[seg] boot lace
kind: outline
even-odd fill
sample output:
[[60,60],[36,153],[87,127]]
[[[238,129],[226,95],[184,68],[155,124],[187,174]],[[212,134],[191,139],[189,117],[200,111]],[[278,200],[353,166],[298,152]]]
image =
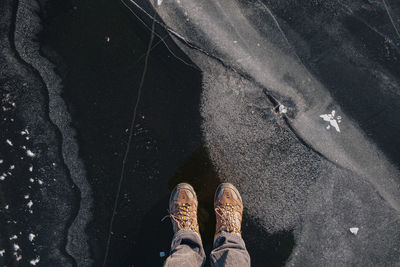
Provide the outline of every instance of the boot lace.
[[241,234],[241,230],[240,229],[241,225],[240,214],[236,209],[235,211],[235,207],[229,203],[224,204],[226,205],[220,205],[215,208],[215,211],[218,216],[219,214],[220,220],[220,227],[217,232],[218,233],[223,230],[227,232]]
[[176,222],[179,229],[188,229],[196,232],[199,233],[198,226],[198,224],[194,222],[194,218],[196,218],[196,212],[191,210],[190,209],[191,205],[188,203],[184,203],[180,204],[180,203],[175,205],[177,206],[171,211],[170,210],[170,214],[165,217],[170,217],[172,220]]

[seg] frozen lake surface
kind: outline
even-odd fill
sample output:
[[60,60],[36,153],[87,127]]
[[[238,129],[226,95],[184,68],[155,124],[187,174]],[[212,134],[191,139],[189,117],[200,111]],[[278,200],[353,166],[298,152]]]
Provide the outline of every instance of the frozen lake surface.
[[160,220],[167,212],[169,190],[180,181],[191,182],[198,192],[201,204],[199,208],[200,225],[206,250],[210,250],[213,232],[212,196],[219,181],[233,182],[243,194],[245,212],[243,235],[255,266],[310,265],[391,266],[400,264],[400,4],[393,0],[371,1],[213,1],[172,0],[156,1],[132,0],[116,1],[6,0],[0,3],[0,91],[1,95],[0,180],[0,264],[7,266],[15,264],[53,266],[159,266],[168,252],[172,233],[169,222]]

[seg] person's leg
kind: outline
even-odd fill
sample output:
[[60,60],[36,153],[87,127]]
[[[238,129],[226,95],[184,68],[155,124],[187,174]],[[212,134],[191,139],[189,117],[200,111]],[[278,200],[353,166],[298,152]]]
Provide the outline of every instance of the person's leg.
[[211,261],[211,265],[220,267],[225,266],[233,267],[237,266],[243,267],[250,266],[250,257],[245,246],[244,241],[241,236],[241,227],[243,208],[242,199],[237,189],[232,184],[224,183],[217,188],[214,200],[214,206],[216,214],[216,232],[214,240],[214,248],[210,255]]
[[205,255],[202,244],[201,239],[199,235],[193,231],[189,230],[181,230],[175,233],[171,246],[171,251],[169,256],[164,263],[164,266],[172,266],[170,267],[180,266],[184,267],[189,266],[194,266],[198,267],[203,265],[205,261]]
[[225,266],[233,267],[237,266],[243,267],[250,266],[250,257],[248,252],[245,246],[244,240],[238,235],[222,231],[216,237],[214,244],[214,248],[212,251],[210,256],[211,260],[211,265],[220,267]]
[[199,231],[197,219],[197,209],[198,203],[196,193],[190,184],[182,183],[176,186],[172,192],[170,197],[169,204],[170,216],[174,232],[174,237],[172,241],[170,255],[164,262],[164,266],[198,267],[203,265],[205,261],[205,255]]

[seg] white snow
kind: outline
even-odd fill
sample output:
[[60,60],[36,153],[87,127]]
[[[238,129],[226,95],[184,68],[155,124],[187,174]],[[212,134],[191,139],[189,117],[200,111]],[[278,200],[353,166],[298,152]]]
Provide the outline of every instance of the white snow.
[[0,159],[0,164],[4,163],[3,162],[3,159]]
[[35,179],[31,178],[28,180],[32,183],[35,181],[33,180]]
[[30,166],[29,169],[30,172],[34,171],[33,170],[33,166]]
[[14,251],[16,251],[20,249],[19,245],[15,243],[13,245]]
[[16,253],[13,254],[16,256],[16,260],[19,261],[22,259],[22,255],[19,255]]
[[3,250],[0,250],[0,256],[3,256],[5,252],[5,249],[1,249]]
[[160,6],[162,4],[163,0],[157,0],[157,5]]
[[24,196],[25,199],[29,199],[29,195],[30,194]]
[[14,240],[18,238],[17,235],[14,235],[8,239],[13,240]]
[[359,228],[357,227],[353,227],[348,230],[352,233],[352,234],[357,235],[357,234],[359,230]]
[[15,165],[11,165],[10,168],[11,170],[15,169]]
[[31,150],[27,150],[26,152],[29,157],[35,157],[35,155]]
[[30,233],[28,237],[28,239],[32,242],[36,236],[35,234],[31,233]]
[[9,205],[7,205],[6,204],[5,209],[9,209]]
[[13,143],[8,139],[6,140],[7,144],[10,144],[8,145],[13,146]]
[[43,183],[43,181],[39,179],[38,182],[41,186]]
[[28,207],[31,208],[33,204],[32,200],[30,200],[27,204]]
[[30,261],[31,266],[32,265],[36,265],[40,260],[40,257],[37,257],[37,258]]
[[4,174],[0,176],[0,180],[2,181],[6,179],[5,178]]
[[287,112],[287,107],[282,104],[280,105],[279,106],[279,113],[284,114],[288,113]]
[[337,132],[340,132],[340,129],[338,124],[341,122],[341,116],[338,116],[335,120],[335,110],[332,110],[331,114],[323,114],[319,116],[325,121],[329,122],[329,125],[325,128],[329,130],[331,127],[331,126],[335,128]]

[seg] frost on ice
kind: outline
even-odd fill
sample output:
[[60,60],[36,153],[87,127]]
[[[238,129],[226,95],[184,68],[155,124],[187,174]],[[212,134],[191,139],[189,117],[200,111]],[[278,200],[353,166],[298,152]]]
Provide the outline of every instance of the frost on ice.
[[349,229],[352,234],[357,235],[357,234],[359,230],[359,228],[357,227],[353,227]]
[[325,121],[329,122],[329,124],[326,128],[329,130],[331,127],[331,126],[335,128],[337,132],[340,132],[339,123],[341,123],[341,116],[337,116],[335,119],[335,110],[332,110],[331,114],[323,114],[319,116]]

